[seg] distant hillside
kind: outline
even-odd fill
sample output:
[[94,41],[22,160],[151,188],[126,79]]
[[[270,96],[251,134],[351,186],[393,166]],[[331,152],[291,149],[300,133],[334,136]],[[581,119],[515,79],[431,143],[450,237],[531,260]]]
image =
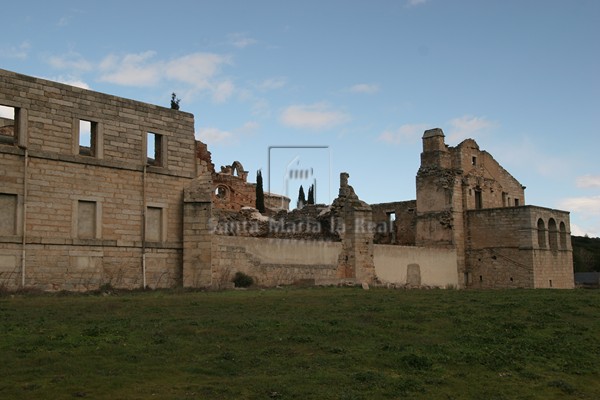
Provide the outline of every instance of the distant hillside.
[[574,272],[581,272],[600,271],[600,238],[594,238],[575,236],[571,236],[573,253]]

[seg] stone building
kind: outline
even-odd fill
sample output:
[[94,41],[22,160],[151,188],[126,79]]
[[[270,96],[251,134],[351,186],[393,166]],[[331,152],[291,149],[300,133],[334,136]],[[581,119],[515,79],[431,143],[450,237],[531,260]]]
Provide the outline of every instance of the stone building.
[[200,165],[195,155],[194,120],[191,114],[0,70],[0,105],[11,122],[4,120],[0,147],[0,284],[11,286],[34,286],[44,289],[84,290],[94,288],[108,281],[123,287],[169,287],[181,283],[183,189],[199,172]]
[[381,243],[412,245],[430,248],[454,248],[457,252],[457,268],[462,287],[487,288],[511,287],[560,288],[573,288],[573,271],[569,213],[541,207],[525,205],[524,187],[511,175],[486,151],[482,151],[474,140],[467,139],[454,148],[445,144],[443,130],[432,129],[424,132],[420,166],[416,179],[417,201],[374,205],[374,221],[380,226],[390,224],[390,234],[380,236]]
[[[314,206],[288,213],[289,198],[267,194],[265,204],[272,209],[265,216],[248,209],[255,204],[255,185],[247,182],[248,173],[238,161],[216,173],[206,144],[194,139],[194,118],[192,114],[0,70],[0,286],[12,288],[28,286],[49,290],[89,290],[108,283],[116,287],[227,287],[234,272],[241,271],[253,275],[259,284],[267,286],[304,282],[327,284],[351,281],[395,286],[480,287],[573,287],[573,281],[568,212],[525,205],[524,188],[471,139],[453,148],[445,144],[442,130],[425,131],[415,200],[373,205],[362,203],[343,172],[340,176],[340,193],[331,206]],[[234,229],[219,230],[219,223],[235,225]]]

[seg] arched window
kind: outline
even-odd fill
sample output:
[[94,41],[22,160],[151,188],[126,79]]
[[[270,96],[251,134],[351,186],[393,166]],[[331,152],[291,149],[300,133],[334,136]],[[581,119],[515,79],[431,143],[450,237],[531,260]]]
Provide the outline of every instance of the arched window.
[[227,187],[225,186],[220,185],[216,188],[214,193],[216,198],[221,201],[225,201],[228,199],[229,195],[229,191]]
[[561,249],[566,250],[567,248],[567,234],[566,227],[565,223],[561,221],[559,226],[560,236],[560,247]]
[[546,233],[544,221],[540,218],[537,223],[538,235],[538,246],[541,248],[546,248]]
[[548,223],[549,239],[549,246],[551,250],[557,250],[558,248],[558,231],[556,221],[552,218],[550,218]]

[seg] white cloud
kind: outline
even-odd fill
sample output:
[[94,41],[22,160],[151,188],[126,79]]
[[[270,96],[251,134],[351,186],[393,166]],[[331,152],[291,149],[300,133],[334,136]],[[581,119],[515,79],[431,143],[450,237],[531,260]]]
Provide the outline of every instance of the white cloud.
[[588,226],[584,227],[577,224],[571,223],[570,230],[571,228],[571,235],[578,236],[599,237],[600,237],[600,222],[596,227],[590,226]]
[[363,83],[361,84],[356,84],[349,88],[349,91],[355,93],[371,94],[375,93],[379,91],[379,85],[375,84],[367,84]]
[[211,53],[194,53],[169,61],[167,64],[165,70],[168,78],[190,84],[194,86],[198,89],[205,89],[212,86],[211,82],[220,71],[221,66],[232,62],[230,57]]
[[258,42],[256,40],[247,36],[246,34],[242,33],[233,33],[229,35],[228,34],[229,43],[234,46],[240,48],[244,48],[251,45],[255,44]]
[[54,68],[59,69],[81,71],[81,72],[93,70],[93,65],[88,61],[80,54],[76,52],[70,52],[63,55],[57,56],[53,56],[48,59],[48,63]]
[[576,186],[579,188],[589,188],[600,187],[600,176],[598,175],[595,176],[591,175],[583,175],[585,176],[578,177],[576,180]]
[[256,131],[260,128],[260,124],[258,122],[254,121],[249,121],[245,123],[240,130],[243,133],[252,133]]
[[20,45],[16,46],[0,47],[0,57],[3,58],[18,59],[22,60],[27,59],[29,50],[31,46],[28,41],[23,41]]
[[292,105],[283,110],[280,119],[283,124],[290,127],[315,130],[319,130],[333,127],[344,123],[350,120],[350,116],[343,112],[331,109],[330,106],[324,103],[318,103],[310,105]]
[[146,51],[146,52],[135,54],[128,54],[123,56],[109,55],[100,63],[100,69],[103,73],[99,80],[126,86],[150,86],[155,85],[160,81],[162,66],[160,62],[149,62],[157,53],[153,51]]
[[484,117],[478,117],[467,115],[462,117],[453,119],[449,121],[450,128],[448,136],[448,140],[451,142],[457,142],[469,138],[474,138],[476,137],[486,130],[496,125]]
[[265,91],[278,89],[286,85],[287,81],[288,80],[284,77],[273,77],[275,78],[270,78],[263,81],[256,85],[257,88],[262,91]]
[[600,216],[600,196],[590,196],[588,197],[578,197],[568,198],[564,199],[559,202],[561,208],[576,212],[583,214],[587,216]]
[[60,76],[52,78],[50,80],[81,88],[90,90],[90,87],[86,82],[79,78],[72,76]]
[[98,67],[102,73],[100,80],[121,85],[132,86],[154,86],[165,80],[177,81],[186,84],[191,88],[189,95],[198,91],[208,91],[212,93],[213,99],[217,103],[225,102],[232,94],[235,86],[231,80],[219,79],[221,67],[231,63],[230,56],[208,53],[193,53],[174,59],[166,61],[155,59],[157,53],[153,51],[139,52],[120,56],[112,54],[105,57]]
[[226,81],[220,82],[215,85],[213,92],[213,101],[216,103],[223,103],[229,99],[232,94],[234,90],[234,85],[231,81],[227,80]]
[[207,127],[208,128],[199,128],[196,134],[197,139],[205,143],[210,145],[217,144],[231,144],[235,143],[232,132],[221,130],[220,129]]
[[401,126],[395,130],[387,130],[382,133],[378,138],[379,141],[381,141],[393,144],[398,144],[413,143],[422,137],[424,131],[432,126],[424,123],[422,124],[406,124]]

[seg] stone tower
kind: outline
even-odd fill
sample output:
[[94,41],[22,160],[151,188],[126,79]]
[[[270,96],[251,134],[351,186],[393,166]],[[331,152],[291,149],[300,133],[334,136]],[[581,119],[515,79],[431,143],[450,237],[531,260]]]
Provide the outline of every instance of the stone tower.
[[423,144],[423,151],[421,155],[421,165],[417,174],[416,181],[417,202],[416,245],[422,246],[456,248],[458,257],[457,264],[459,277],[464,269],[464,212],[461,179],[462,170],[453,167],[452,154],[445,142],[442,129],[436,128],[425,131],[422,138]]

